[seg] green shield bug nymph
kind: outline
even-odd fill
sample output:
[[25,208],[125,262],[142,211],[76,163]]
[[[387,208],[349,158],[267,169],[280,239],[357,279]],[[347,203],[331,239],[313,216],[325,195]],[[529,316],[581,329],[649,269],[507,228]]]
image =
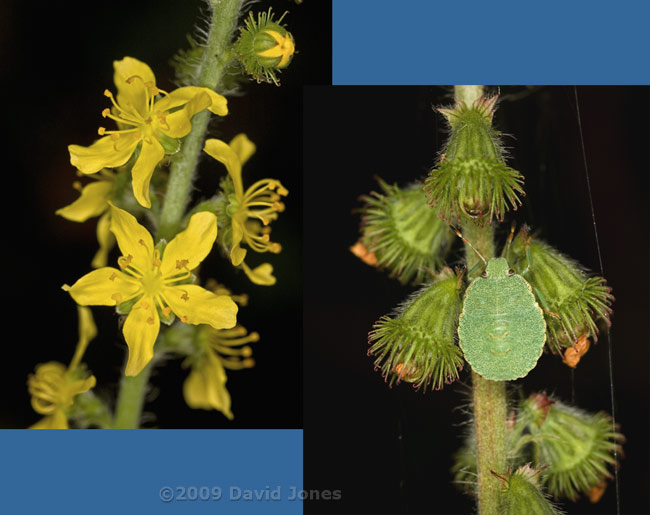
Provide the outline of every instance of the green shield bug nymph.
[[542,352],[546,337],[546,325],[542,310],[537,304],[531,287],[524,278],[513,271],[505,258],[493,258],[486,262],[486,268],[481,277],[474,279],[466,290],[458,327],[459,343],[465,357],[475,372],[489,380],[513,380],[523,377],[534,368]]

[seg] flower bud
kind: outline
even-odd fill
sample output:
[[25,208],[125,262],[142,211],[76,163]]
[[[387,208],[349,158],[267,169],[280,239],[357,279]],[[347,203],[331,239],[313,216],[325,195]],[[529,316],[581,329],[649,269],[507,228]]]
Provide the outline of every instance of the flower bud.
[[295,44],[292,35],[280,24],[286,13],[281,16],[277,21],[273,20],[273,14],[270,8],[269,11],[258,13],[257,21],[251,11],[245,22],[245,27],[241,28],[240,36],[234,46],[235,51],[246,72],[251,75],[258,82],[272,82],[277,85],[279,84],[275,73],[289,65],[295,51]]
[[437,109],[446,117],[450,127],[450,137],[439,162],[426,179],[424,187],[428,202],[439,217],[453,223],[459,223],[461,217],[466,216],[477,220],[484,219],[490,224],[494,216],[501,221],[510,207],[516,210],[521,203],[517,195],[525,195],[522,187],[523,178],[517,171],[505,165],[498,132],[492,128],[492,119],[497,96],[489,98],[480,97],[469,107],[462,101],[457,101],[455,108]]
[[400,307],[394,317],[382,317],[374,326],[369,335],[370,348],[368,354],[376,356],[375,367],[380,368],[385,379],[391,386],[395,382],[405,381],[412,383],[417,388],[431,384],[434,389],[441,389],[444,383],[450,383],[457,379],[463,364],[463,354],[454,341],[454,337],[461,301],[459,290],[460,277],[448,268],[444,268],[432,283],[418,291]]
[[591,414],[551,399],[543,393],[532,395],[522,403],[520,416],[526,420],[531,439],[536,449],[535,454],[538,466],[549,465],[543,475],[543,482],[551,495],[576,500],[580,494],[591,495],[595,487],[602,488],[602,482],[611,477],[608,466],[616,466],[615,454],[622,451],[620,443],[624,441],[623,435],[613,430],[611,417],[603,412]]
[[528,235],[528,227],[523,227],[513,241],[510,250],[510,264],[517,270],[522,273],[533,289],[541,307],[544,309],[547,326],[547,341],[553,352],[559,352],[562,348],[571,347],[578,353],[580,348],[586,353],[584,338],[593,338],[596,342],[598,331],[596,321],[601,318],[609,327],[612,310],[610,306],[614,298],[603,277],[588,277],[583,268],[577,263],[542,241]]
[[437,217],[427,204],[421,185],[416,184],[402,188],[377,179],[383,193],[374,192],[360,198],[365,204],[360,211],[362,216],[360,241],[350,249],[354,254],[368,264],[388,270],[391,277],[396,277],[403,285],[409,282],[422,283],[424,279],[439,270],[454,238],[449,226]]

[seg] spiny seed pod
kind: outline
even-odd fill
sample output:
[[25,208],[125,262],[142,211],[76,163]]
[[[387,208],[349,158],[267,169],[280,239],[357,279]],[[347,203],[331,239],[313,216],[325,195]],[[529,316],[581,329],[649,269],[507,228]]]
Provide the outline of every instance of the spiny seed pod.
[[571,347],[576,348],[585,337],[597,340],[598,328],[595,322],[601,318],[609,327],[612,310],[610,306],[614,298],[603,277],[588,277],[581,265],[562,254],[544,242],[530,236],[527,227],[523,227],[516,236],[510,248],[511,262],[514,268],[522,273],[533,289],[540,304],[544,310],[547,327],[547,342],[553,352],[560,352],[562,348]]
[[552,399],[542,393],[532,395],[520,405],[520,415],[527,423],[527,427],[532,437],[531,440],[536,450],[535,455],[538,466],[549,465],[543,474],[543,481],[549,493],[556,498],[563,497],[576,500],[580,494],[591,495],[595,486],[601,488],[603,481],[612,477],[607,466],[617,466],[615,456],[622,451],[621,444],[624,440],[623,435],[613,430],[611,417],[605,413],[590,414]]
[[504,515],[518,515],[522,514],[535,515],[557,515],[561,513],[549,500],[541,489],[538,478],[543,469],[533,469],[529,463],[514,470],[502,475],[492,472],[501,482],[501,509],[500,513]]
[[446,118],[450,127],[450,137],[439,162],[426,179],[424,188],[428,202],[439,218],[458,225],[462,216],[491,223],[493,217],[501,220],[510,207],[516,210],[521,203],[518,195],[524,195],[523,178],[517,171],[507,166],[504,161],[504,153],[499,140],[499,133],[492,128],[492,120],[497,96],[489,98],[480,97],[469,107],[462,101],[457,101],[455,108],[437,109]]
[[395,185],[390,185],[378,178],[383,193],[374,192],[361,198],[365,204],[362,209],[361,240],[350,250],[365,262],[379,268],[388,270],[390,274],[404,284],[409,282],[420,283],[440,268],[453,240],[453,234],[446,223],[437,218],[428,206],[420,184],[413,184],[402,189]]
[[258,82],[269,82],[279,85],[276,73],[289,65],[295,51],[295,45],[293,37],[281,24],[286,12],[276,21],[270,8],[269,11],[258,13],[257,21],[251,11],[245,22],[245,26],[240,29],[240,35],[234,46],[235,53],[247,73],[251,75]]
[[368,354],[376,356],[375,363],[376,370],[381,368],[383,377],[391,386],[395,382],[405,381],[413,384],[415,388],[426,387],[430,384],[437,390],[457,379],[463,364],[462,353],[454,341],[456,322],[461,304],[460,291],[460,281],[461,277],[448,268],[444,268],[429,286],[424,287],[399,307],[393,318],[385,316],[376,323],[369,335],[370,348]]

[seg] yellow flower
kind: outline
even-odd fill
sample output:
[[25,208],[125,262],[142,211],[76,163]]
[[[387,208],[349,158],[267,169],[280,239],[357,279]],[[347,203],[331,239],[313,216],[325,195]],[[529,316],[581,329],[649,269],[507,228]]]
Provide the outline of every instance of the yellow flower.
[[240,246],[244,243],[253,250],[261,253],[265,252],[280,253],[281,245],[270,241],[270,223],[278,218],[278,213],[284,211],[284,205],[281,201],[281,196],[286,196],[288,192],[277,179],[263,179],[256,182],[245,191],[242,180],[242,166],[255,151],[255,145],[243,134],[238,134],[229,144],[217,139],[207,139],[203,150],[212,157],[225,165],[232,181],[232,192],[226,192],[228,204],[225,212],[230,221],[230,237],[229,247],[232,264],[243,268],[248,277],[256,284],[271,285],[275,283],[271,264],[265,263],[252,270],[243,262],[248,251]]
[[34,429],[68,429],[66,410],[72,406],[75,397],[95,386],[97,380],[92,375],[86,378],[82,377],[84,369],[77,369],[81,359],[89,342],[96,336],[97,332],[90,310],[84,307],[78,307],[79,319],[79,339],[73,359],[67,369],[63,364],[56,362],[50,362],[38,365],[35,370],[35,374],[31,374],[28,378],[28,389],[31,396],[31,405],[36,412],[46,416],[29,428]]
[[64,285],[65,289],[79,305],[119,305],[129,301],[133,304],[123,326],[123,333],[129,349],[129,355],[125,375],[137,376],[153,357],[153,347],[159,332],[160,321],[170,322],[172,311],[182,322],[195,325],[207,324],[217,329],[230,328],[236,325],[237,306],[228,296],[215,294],[195,284],[187,284],[192,277],[192,272],[210,252],[217,235],[217,220],[214,214],[200,211],[192,216],[186,229],[180,233],[165,247],[163,255],[154,247],[152,235],[129,213],[111,205],[111,230],[115,236],[122,255],[118,260],[119,270],[112,267],[104,267],[93,271],[81,278],[72,286]]
[[57,210],[57,214],[71,221],[83,222],[92,217],[100,216],[97,225],[97,237],[100,248],[93,258],[92,265],[95,269],[106,266],[108,254],[114,245],[115,241],[109,230],[110,220],[109,204],[113,191],[115,180],[115,174],[103,168],[100,173],[94,176],[97,180],[88,184],[82,188],[77,182],[74,186],[81,192],[80,197],[71,204]]
[[[85,174],[93,174],[106,167],[112,168],[124,165],[139,146],[139,155],[132,169],[132,185],[135,198],[144,207],[150,208],[149,185],[154,169],[166,153],[172,153],[178,149],[178,140],[191,131],[191,118],[197,113],[207,108],[214,114],[225,116],[228,112],[226,98],[207,88],[190,86],[179,88],[169,93],[157,88],[154,75],[148,65],[132,57],[126,57],[120,61],[114,61],[114,81],[118,91],[116,99],[108,89],[104,94],[112,101],[113,109],[106,108],[101,115],[117,121],[119,130],[108,131],[101,126],[98,132],[102,137],[88,147],[73,145],[68,146],[71,164]],[[158,94],[164,95],[156,101]]]
[[237,370],[254,366],[251,347],[243,344],[259,341],[259,335],[255,332],[248,334],[244,327],[238,325],[232,329],[216,330],[208,326],[201,327],[197,340],[203,348],[203,353],[194,363],[190,374],[183,385],[183,392],[186,403],[193,409],[218,410],[232,421],[233,417],[231,410],[231,399],[225,385],[227,379],[225,369]]

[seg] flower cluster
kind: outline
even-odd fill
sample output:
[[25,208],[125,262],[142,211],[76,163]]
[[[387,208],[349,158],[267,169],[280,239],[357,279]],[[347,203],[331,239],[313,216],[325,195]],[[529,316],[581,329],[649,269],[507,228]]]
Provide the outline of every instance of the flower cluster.
[[[97,140],[88,146],[68,145],[70,161],[79,176],[92,179],[84,185],[74,182],[80,197],[55,213],[75,223],[98,217],[97,234],[99,248],[91,263],[93,269],[71,284],[61,286],[80,307],[80,341],[70,366],[54,362],[38,365],[27,381],[34,410],[46,417],[32,427],[67,428],[71,419],[76,426],[137,427],[143,397],[150,368],[164,356],[185,357],[184,365],[192,368],[182,388],[189,407],[216,410],[233,419],[225,372],[254,366],[250,344],[259,340],[258,332],[249,332],[237,321],[238,306],[247,304],[247,295],[234,295],[223,286],[201,285],[199,269],[217,243],[228,254],[228,261],[257,284],[271,285],[276,282],[271,264],[265,263],[251,269],[245,261],[248,251],[280,253],[280,243],[270,241],[270,224],[285,209],[281,198],[289,193],[277,179],[261,179],[244,189],[241,167],[255,151],[255,145],[242,133],[228,144],[212,138],[205,142],[205,152],[226,166],[227,173],[211,202],[201,203],[185,212],[190,201],[192,181],[210,115],[228,115],[227,99],[215,91],[229,91],[220,81],[239,60],[247,67],[246,55],[253,54],[258,63],[246,72],[278,83],[274,72],[287,67],[294,53],[294,39],[270,12],[248,19],[237,43],[225,40],[215,56],[206,44],[197,54],[201,64],[189,82],[169,92],[160,88],[150,66],[130,56],[113,63],[115,93],[107,89],[104,94],[111,104],[101,112],[103,118],[112,120],[114,127],[99,127]],[[97,382],[80,361],[87,344],[98,333],[87,306],[113,306],[129,353],[121,385],[138,398],[122,402],[121,389],[114,416],[106,403],[90,391]],[[110,254],[117,243],[117,266],[110,266]],[[215,9],[214,23],[223,23]],[[214,67],[204,76],[206,62]],[[161,171],[169,163],[169,174]]]

